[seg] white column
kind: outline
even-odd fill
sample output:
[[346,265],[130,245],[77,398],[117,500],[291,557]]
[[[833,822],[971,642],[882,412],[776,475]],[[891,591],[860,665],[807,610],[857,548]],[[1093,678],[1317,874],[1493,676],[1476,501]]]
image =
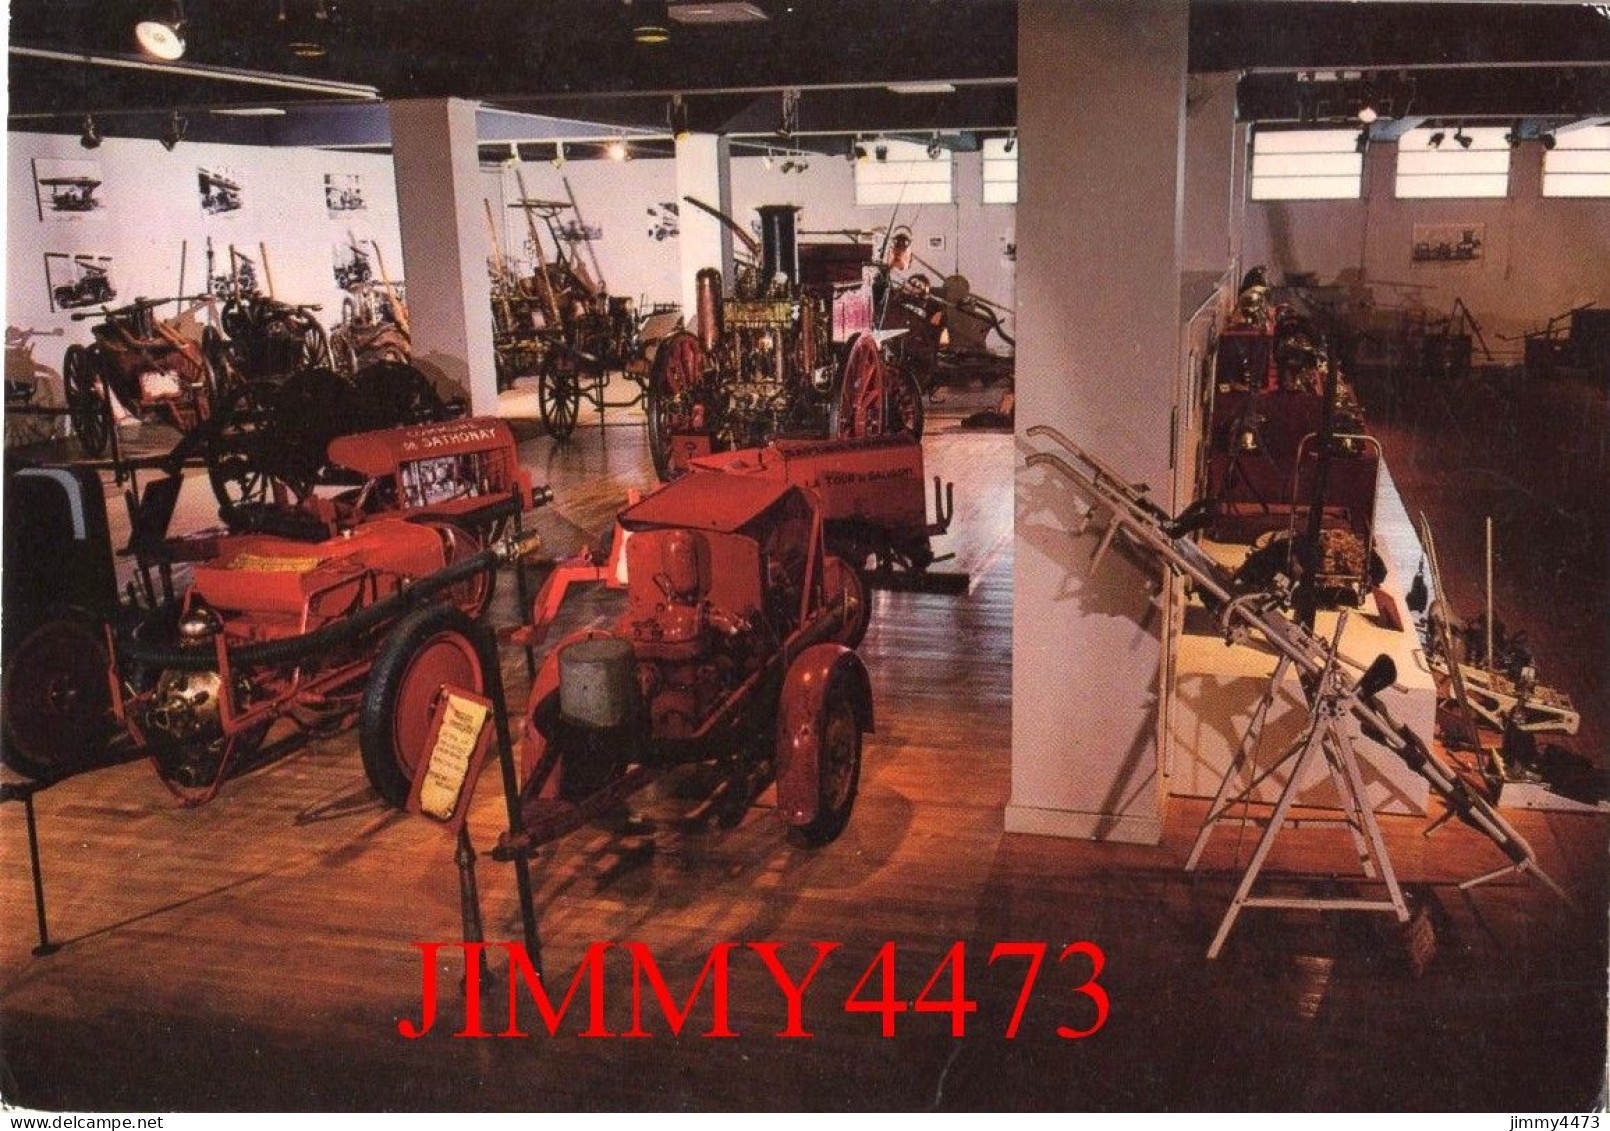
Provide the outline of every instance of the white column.
[[1232,198],[1235,176],[1235,145],[1238,134],[1235,118],[1236,73],[1213,73],[1191,76],[1187,106],[1183,267],[1186,273],[1221,274],[1231,259],[1234,216]]
[[489,255],[477,153],[476,103],[457,99],[422,99],[393,102],[390,107],[398,211],[413,349],[413,363],[435,381],[468,393],[475,414],[495,413],[497,396],[487,259]]
[[[1019,11],[1019,133],[1017,423],[1019,454],[1038,444],[1023,433],[1036,422],[1053,425],[1168,501],[1172,387],[1179,361],[1182,172],[1188,0],[1021,0]],[[1080,509],[1071,488],[1044,469],[1029,470],[1020,460],[1016,473],[1012,797],[1006,813],[1007,830],[1155,843],[1161,836],[1162,799],[1156,737],[1160,663],[1160,614],[1152,604],[1160,570],[1110,553],[1098,575],[1087,572],[1094,537],[1071,534]]]
[[686,201],[685,197],[692,196],[731,215],[731,189],[729,148],[726,138],[710,134],[692,134],[676,140],[676,188],[679,204],[679,225],[678,246],[683,315],[688,325],[693,326],[696,308],[696,277],[699,270],[712,267],[721,269],[726,288],[730,289],[733,281],[733,243],[731,230],[707,213]]

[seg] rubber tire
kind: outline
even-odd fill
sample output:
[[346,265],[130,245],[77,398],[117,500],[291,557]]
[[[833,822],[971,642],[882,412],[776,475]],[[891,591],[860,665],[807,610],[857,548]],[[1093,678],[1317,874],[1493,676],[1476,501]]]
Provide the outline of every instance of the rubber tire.
[[[791,830],[795,840],[807,847],[819,847],[835,840],[847,825],[858,793],[862,748],[861,731],[844,677],[834,676],[823,701],[821,762],[818,772],[818,807],[816,817],[809,823]],[[830,763],[836,763],[837,772],[829,773]]]
[[[688,365],[701,371],[705,364],[705,355],[698,338],[689,331],[681,330],[673,333],[661,342],[655,354],[645,395],[645,410],[650,451],[656,474],[661,481],[669,481],[672,477],[672,433],[676,425],[670,410],[671,401],[683,391],[674,386],[679,377],[683,385],[690,385],[703,376],[701,372],[687,373]],[[680,367],[680,373],[674,371],[674,367]]]
[[[88,616],[74,610],[61,610],[29,632],[7,655],[0,694],[0,752],[6,765],[35,780],[58,780],[95,763],[113,733],[106,643]],[[48,688],[55,701],[29,704],[27,690],[40,691]],[[20,698],[26,709],[15,711]]]
[[429,723],[430,708],[439,682],[450,680],[466,690],[483,693],[488,672],[476,643],[476,627],[464,612],[453,604],[432,604],[405,617],[384,640],[369,675],[359,713],[359,745],[366,776],[382,798],[394,808],[405,809],[422,750],[406,748],[412,743],[423,743]]

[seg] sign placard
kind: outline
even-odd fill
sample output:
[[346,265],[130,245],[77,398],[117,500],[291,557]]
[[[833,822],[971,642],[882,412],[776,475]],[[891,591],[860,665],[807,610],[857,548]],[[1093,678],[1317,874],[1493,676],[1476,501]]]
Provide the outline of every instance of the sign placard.
[[445,684],[436,700],[429,731],[422,755],[416,766],[407,809],[441,824],[455,834],[461,825],[489,744],[489,728],[492,706],[490,700],[472,692]]

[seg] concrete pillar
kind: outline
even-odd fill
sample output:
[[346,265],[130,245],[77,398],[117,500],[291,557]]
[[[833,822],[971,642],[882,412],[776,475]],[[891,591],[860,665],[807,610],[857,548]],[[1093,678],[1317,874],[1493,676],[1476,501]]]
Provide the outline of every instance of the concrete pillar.
[[679,230],[678,243],[682,309],[688,326],[693,325],[696,308],[696,277],[699,270],[709,267],[719,267],[729,291],[733,282],[733,238],[731,230],[704,211],[687,202],[685,197],[692,196],[731,215],[731,186],[729,146],[726,138],[709,134],[691,134],[676,140],[676,190],[679,203]]
[[469,395],[474,413],[495,413],[497,396],[487,259],[489,255],[477,153],[476,103],[457,99],[422,99],[393,102],[390,107],[398,213],[415,365],[440,386],[454,387]]
[[[1188,0],[1021,0],[1019,11],[1019,134],[1017,420],[1019,454],[1040,445],[1023,434],[1030,424],[1052,424],[1169,501],[1171,415],[1179,361],[1183,151]],[[1012,796],[1006,815],[1007,830],[1154,843],[1161,835],[1162,796],[1157,744],[1161,617],[1153,602],[1161,571],[1114,552],[1095,576],[1086,569],[1095,538],[1072,534],[1082,508],[1064,481],[1019,462],[1016,472]]]
[[1221,274],[1232,256],[1232,229],[1235,219],[1233,199],[1236,160],[1234,148],[1238,133],[1235,120],[1236,76],[1233,72],[1191,75],[1187,100],[1183,270],[1188,274]]

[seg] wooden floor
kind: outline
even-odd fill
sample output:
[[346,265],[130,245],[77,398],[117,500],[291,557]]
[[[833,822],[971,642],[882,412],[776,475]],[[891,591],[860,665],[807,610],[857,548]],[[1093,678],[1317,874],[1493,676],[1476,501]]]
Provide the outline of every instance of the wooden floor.
[[[1412,973],[1395,922],[1380,915],[1249,912],[1218,962],[1203,957],[1252,838],[1223,832],[1198,877],[1181,871],[1203,805],[1174,801],[1155,849],[1007,835],[1000,831],[1010,788],[1012,437],[960,432],[954,412],[931,421],[929,468],[957,480],[956,567],[974,576],[966,598],[880,593],[864,651],[879,711],[853,821],[839,842],[814,852],[792,847],[764,801],[732,832],[681,827],[672,790],[640,798],[659,826],[650,848],[589,828],[544,852],[534,869],[550,978],[565,981],[592,942],[644,942],[680,998],[716,943],[778,940],[796,978],[808,964],[810,940],[839,941],[804,1000],[809,1040],[777,1039],[786,1012],[753,952],[732,959],[732,1039],[672,1038],[651,1007],[653,1039],[580,1039],[582,994],[557,1038],[455,1039],[457,962],[442,963],[452,1008],[429,1037],[405,1041],[395,1025],[420,1010],[420,958],[413,942],[460,938],[452,846],[435,827],[385,810],[367,787],[352,735],[326,739],[228,786],[210,806],[180,810],[143,763],[116,766],[60,784],[37,798],[52,932],[66,946],[52,957],[35,957],[21,807],[0,809],[0,1024],[7,1100],[35,1107],[82,1109],[1313,1109],[1582,1110],[1601,1096],[1605,1065],[1605,831],[1598,819],[1524,814],[1515,820],[1579,903],[1570,910],[1525,881],[1506,879],[1467,894],[1455,881],[1503,862],[1487,842],[1455,823],[1424,839],[1422,820],[1385,819],[1393,861],[1437,927],[1439,950],[1424,975]],[[640,428],[582,429],[566,448],[534,438],[522,453],[559,496],[540,522],[556,552],[603,528],[624,490],[649,479]],[[883,943],[897,943],[896,997],[911,1002],[954,942],[966,942],[967,1035],[951,1037],[949,1016],[903,1011],[885,1040],[878,1015],[841,1008]],[[986,962],[996,942],[1098,943],[1110,1010],[1101,1030],[1079,1041],[1054,1036],[1095,1022],[1079,959],[1043,969],[1014,1039],[1007,1039],[1024,961]],[[1329,891],[1351,872],[1344,836],[1306,829],[1285,838],[1273,864],[1287,891]],[[479,872],[490,939],[519,938],[511,870],[482,857]],[[607,1028],[631,1026],[631,966],[619,953],[606,958]],[[471,819],[483,846],[496,834],[501,800],[483,787]],[[511,695],[521,700],[525,676],[516,652],[505,666]],[[686,1033],[710,1026],[708,985]],[[573,620],[606,614],[604,601],[577,605]]]

